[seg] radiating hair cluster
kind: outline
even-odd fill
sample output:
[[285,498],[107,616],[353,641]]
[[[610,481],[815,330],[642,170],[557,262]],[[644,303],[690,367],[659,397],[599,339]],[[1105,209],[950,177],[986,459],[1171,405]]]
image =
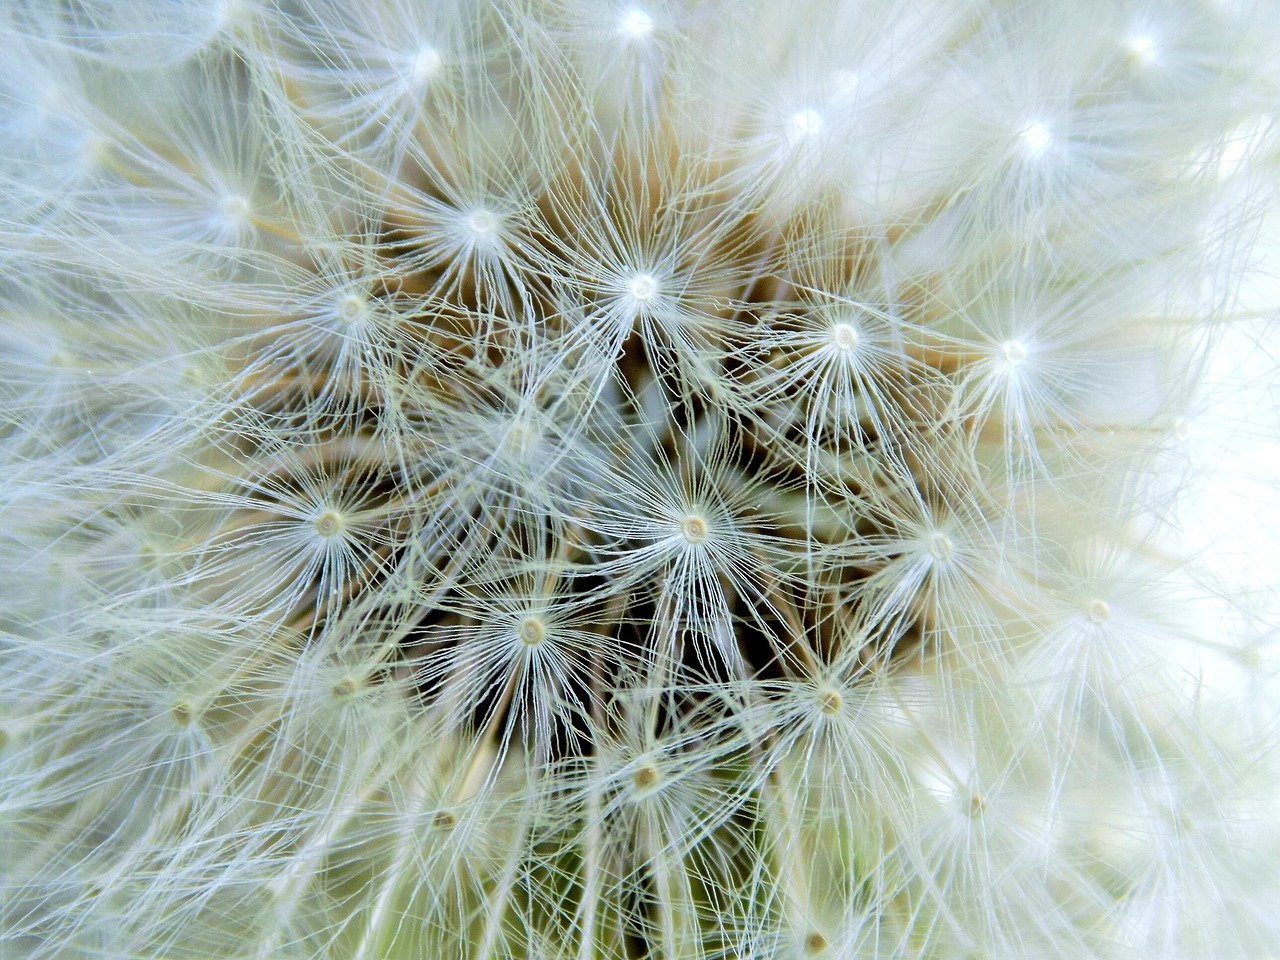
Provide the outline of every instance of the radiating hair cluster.
[[1273,596],[1214,567],[1211,546],[1181,536],[1188,497],[1206,470],[1196,420],[1241,434],[1252,413],[1205,414],[1223,378],[1220,343],[1275,316],[1280,10],[1240,0],[1021,3],[1003,0],[366,0],[13,0],[0,17],[0,950],[7,957],[589,960],[1260,958],[1275,946],[1280,844]]

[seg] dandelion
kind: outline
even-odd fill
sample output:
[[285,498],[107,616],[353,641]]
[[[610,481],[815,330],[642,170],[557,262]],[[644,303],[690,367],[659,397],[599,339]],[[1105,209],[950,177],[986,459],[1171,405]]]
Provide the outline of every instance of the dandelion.
[[1279,937],[1275,547],[1277,231],[1276,13],[1251,2],[620,2],[242,0],[116,3],[17,0],[0,15],[0,953],[7,957],[715,960],[734,958],[1266,957]]

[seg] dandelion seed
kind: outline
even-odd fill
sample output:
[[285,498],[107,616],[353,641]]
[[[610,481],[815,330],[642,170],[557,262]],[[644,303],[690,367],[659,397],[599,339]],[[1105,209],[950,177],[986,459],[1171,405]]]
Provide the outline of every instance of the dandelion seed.
[[337,314],[343,326],[355,326],[364,322],[369,314],[369,306],[365,298],[357,294],[347,294],[338,301],[337,308]]
[[820,933],[814,932],[805,937],[805,951],[811,955],[816,955],[825,951],[829,945],[827,939]]
[[832,87],[838,96],[845,98],[852,98],[857,91],[861,81],[858,71],[849,69],[840,69],[833,72],[831,82]]
[[[1267,4],[966,3],[955,0],[676,2],[335,0],[21,3],[0,19],[0,945],[3,956],[496,958],[965,957],[1263,957],[1278,940],[1274,574],[1241,558],[1270,555],[1265,460],[1243,446],[1273,425],[1277,358],[1267,346],[1280,193],[1273,182],[1277,13]],[[1240,464],[1248,513],[1220,510],[1222,463]]]
[[220,206],[220,216],[230,230],[237,232],[247,225],[251,212],[251,204],[248,198],[238,194],[231,194],[222,198]]

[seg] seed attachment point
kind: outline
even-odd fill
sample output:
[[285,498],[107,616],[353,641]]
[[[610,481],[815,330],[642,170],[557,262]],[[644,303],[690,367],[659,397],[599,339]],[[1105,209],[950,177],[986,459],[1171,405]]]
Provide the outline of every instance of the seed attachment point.
[[853,325],[846,322],[838,322],[832,326],[830,333],[832,343],[837,351],[843,354],[850,354],[855,351],[859,343],[858,331]]
[[695,514],[690,514],[681,521],[679,527],[680,533],[687,543],[694,545],[704,542],[709,537],[709,527],[706,520],[702,516]]
[[428,45],[422,45],[413,57],[410,70],[410,81],[413,86],[420,86],[425,84],[439,72],[444,60],[438,50]]
[[820,135],[824,126],[824,118],[819,112],[808,107],[793,114],[788,123],[788,132],[793,141],[800,141]]
[[1000,350],[1005,363],[1012,368],[1021,367],[1027,361],[1028,351],[1024,343],[1018,340],[1009,340],[1002,344]]
[[825,951],[829,945],[828,940],[820,933],[815,931],[809,933],[806,937],[804,943],[805,952],[810,955],[816,955]]
[[496,215],[489,210],[481,208],[470,213],[467,217],[465,222],[468,230],[476,240],[485,240],[490,238],[497,232],[499,223]]
[[345,526],[345,522],[339,513],[331,509],[327,509],[318,515],[313,522],[316,533],[323,538],[330,538],[336,536],[342,532]]
[[359,294],[351,293],[342,297],[337,306],[337,315],[344,326],[353,326],[359,324],[367,318],[369,313],[369,305],[367,299]]
[[657,279],[648,273],[642,273],[634,276],[628,283],[627,291],[631,298],[638,303],[646,303],[658,295],[660,291],[660,285]]
[[950,537],[941,532],[934,532],[927,540],[926,547],[930,556],[937,562],[946,562],[952,558],[954,551],[954,544]]
[[824,687],[817,692],[817,703],[822,714],[830,716],[839,712],[843,706],[843,697],[839,692],[829,687]]
[[632,778],[633,783],[638,790],[647,790],[653,788],[658,782],[660,778],[660,774],[657,768],[651,763],[646,763],[640,767],[633,773]]
[[358,682],[353,678],[349,677],[345,677],[336,682],[331,689],[331,693],[334,699],[339,702],[348,702],[354,698],[358,692],[359,686]]
[[654,31],[656,27],[656,22],[650,14],[638,8],[632,8],[625,12],[618,22],[618,32],[626,40],[643,40],[649,37]]
[[546,630],[544,622],[536,616],[531,616],[523,619],[518,626],[517,634],[522,643],[529,647],[536,647],[546,638]]

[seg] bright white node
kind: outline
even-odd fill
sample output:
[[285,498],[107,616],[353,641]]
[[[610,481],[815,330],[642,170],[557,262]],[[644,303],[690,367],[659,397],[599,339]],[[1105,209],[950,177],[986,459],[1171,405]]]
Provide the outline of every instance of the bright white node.
[[680,522],[680,532],[684,539],[691,545],[701,543],[706,540],[709,534],[708,524],[704,518],[695,514],[690,514]]
[[316,531],[319,536],[327,538],[335,536],[341,532],[345,524],[340,514],[332,510],[326,510],[315,518],[313,522]]
[[1099,599],[1095,599],[1089,604],[1088,611],[1088,617],[1091,622],[1096,625],[1102,625],[1110,618],[1110,606],[1105,600]]
[[1020,341],[1016,340],[1010,340],[1002,344],[1001,349],[1002,356],[1007,364],[1011,367],[1019,367],[1023,365],[1027,359],[1028,353],[1026,346]]
[[820,134],[824,123],[822,115],[813,109],[805,109],[794,114],[789,120],[789,132],[793,139],[804,139],[814,137]]
[[935,561],[944,562],[950,559],[954,550],[954,545],[951,539],[944,533],[936,532],[927,540],[927,548],[930,555]]
[[369,307],[365,298],[357,294],[348,294],[341,299],[338,305],[338,316],[345,325],[353,325],[362,322],[368,315]]
[[542,642],[546,635],[545,625],[541,619],[535,616],[531,616],[522,620],[518,628],[519,639],[526,645],[530,647],[536,646]]
[[222,198],[221,211],[223,219],[229,222],[241,222],[248,218],[250,207],[249,199],[239,194],[231,194]]
[[1046,153],[1053,139],[1053,135],[1049,126],[1042,122],[1034,122],[1023,129],[1019,135],[1021,141],[1020,148],[1024,156],[1031,159],[1039,158]]
[[428,45],[423,45],[415,55],[412,61],[410,77],[411,81],[415,86],[424,84],[440,71],[443,61],[441,55],[436,49]]
[[855,327],[848,323],[840,322],[833,325],[831,329],[831,340],[836,349],[843,353],[851,353],[857,348],[859,341],[858,333]]
[[851,353],[858,349],[858,328],[851,324],[840,323],[832,326],[831,331],[831,343],[842,353]]
[[643,303],[653,299],[660,292],[660,286],[657,280],[651,275],[642,273],[634,276],[628,284],[627,291],[633,300]]
[[642,10],[633,8],[625,13],[619,20],[619,33],[628,39],[643,40],[654,32],[656,24],[652,16]]
[[1150,64],[1156,59],[1157,51],[1155,40],[1150,36],[1145,34],[1139,34],[1130,37],[1125,43],[1130,54],[1137,62],[1144,64]]
[[485,209],[480,209],[473,212],[467,217],[466,224],[467,228],[476,238],[481,239],[487,238],[496,233],[498,226],[498,219],[493,213]]

